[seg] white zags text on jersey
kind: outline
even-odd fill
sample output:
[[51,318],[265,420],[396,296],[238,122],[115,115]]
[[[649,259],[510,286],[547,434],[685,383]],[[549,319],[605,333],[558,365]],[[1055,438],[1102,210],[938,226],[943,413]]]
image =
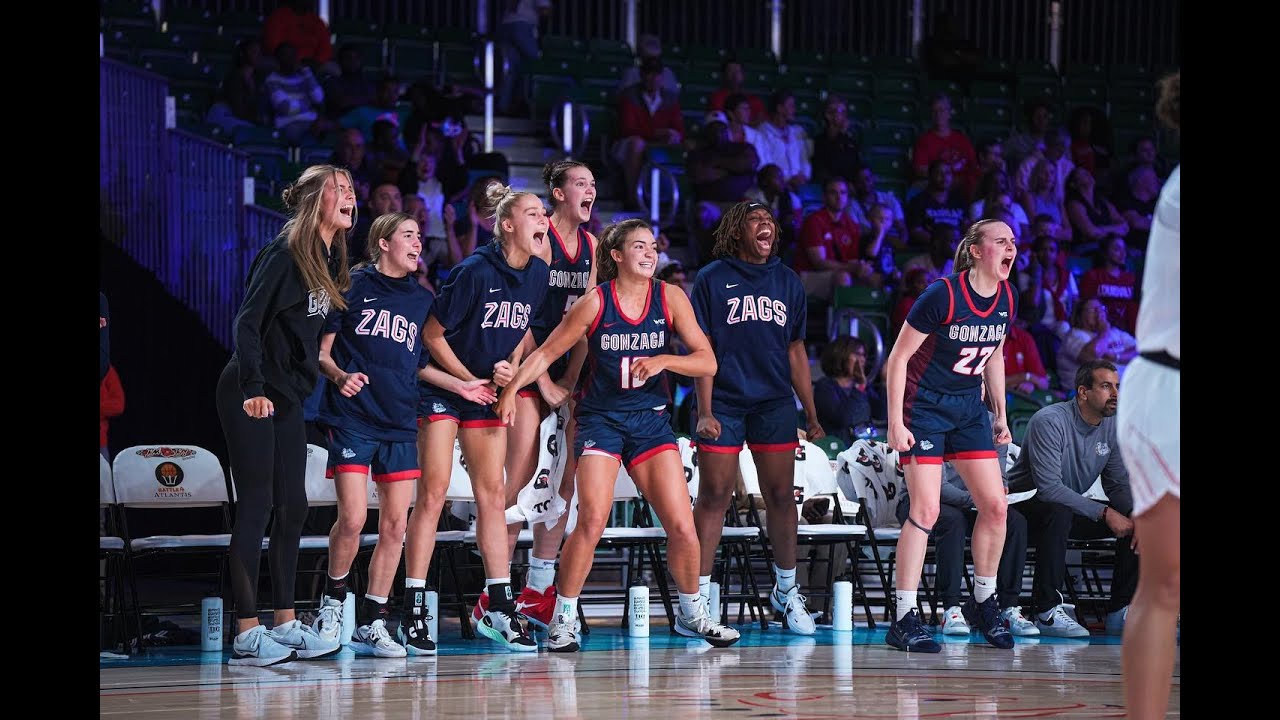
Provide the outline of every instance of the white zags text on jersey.
[[979,343],[992,342],[998,342],[1005,337],[1007,323],[975,326],[967,325],[951,325],[948,330],[949,338],[963,342],[975,342]]
[[356,335],[365,335],[388,338],[395,342],[404,344],[410,352],[414,351],[419,332],[419,326],[398,314],[393,315],[389,310],[364,309],[359,323],[355,329]]
[[573,289],[585,289],[589,276],[589,271],[577,271],[551,270],[549,277],[549,287]]
[[527,329],[531,312],[531,305],[526,303],[507,301],[500,302],[488,302],[484,304],[484,319],[481,325],[482,328],[510,328],[520,330]]
[[731,325],[749,321],[773,322],[780,326],[785,326],[787,318],[787,307],[783,301],[773,299],[763,295],[747,295],[739,297],[731,297],[727,300],[729,309],[727,324]]
[[600,337],[600,349],[607,351],[630,351],[666,348],[665,331],[643,333],[603,333]]

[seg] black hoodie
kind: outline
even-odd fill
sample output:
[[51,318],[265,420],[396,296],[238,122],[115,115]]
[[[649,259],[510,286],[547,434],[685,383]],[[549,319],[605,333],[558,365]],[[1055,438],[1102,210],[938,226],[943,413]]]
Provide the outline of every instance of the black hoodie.
[[[265,396],[275,401],[281,398],[299,403],[315,390],[318,379],[319,334],[330,307],[330,298],[323,288],[308,289],[289,248],[286,235],[282,234],[261,250],[250,268],[244,300],[234,322],[235,352],[231,361],[239,361],[239,383],[245,398]],[[335,256],[329,255],[330,276],[336,275]]]

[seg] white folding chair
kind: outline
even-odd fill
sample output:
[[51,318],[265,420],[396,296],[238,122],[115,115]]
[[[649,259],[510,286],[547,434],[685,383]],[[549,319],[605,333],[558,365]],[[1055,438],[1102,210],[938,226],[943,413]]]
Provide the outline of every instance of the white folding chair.
[[[206,449],[190,445],[136,445],[117,453],[112,467],[113,485],[120,510],[121,531],[131,557],[130,568],[141,558],[175,554],[207,554],[218,558],[218,593],[222,594],[231,537],[227,480],[218,458]],[[152,511],[181,509],[185,508],[213,508],[218,510],[222,532],[214,534],[167,534],[135,537],[129,532],[128,518],[130,509]],[[190,611],[199,607],[193,603],[156,608],[150,614],[163,613],[172,607]],[[142,609],[138,607],[139,625]],[[143,644],[139,634],[139,648]]]
[[[100,512],[103,518],[99,557],[103,564],[103,575],[100,579],[103,583],[100,611],[100,628],[109,618],[116,631],[116,642],[128,652],[129,647],[126,624],[122,619],[125,613],[124,593],[127,585],[134,610],[138,608],[136,588],[129,563],[129,555],[125,539],[116,534],[119,523],[117,516],[117,504],[111,466],[104,456],[100,456]],[[140,625],[135,628],[141,636]]]

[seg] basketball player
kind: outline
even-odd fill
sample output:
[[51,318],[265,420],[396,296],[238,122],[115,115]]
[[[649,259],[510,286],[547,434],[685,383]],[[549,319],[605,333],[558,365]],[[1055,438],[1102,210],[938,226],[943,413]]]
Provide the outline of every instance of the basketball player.
[[[514,420],[517,388],[535,378],[585,336],[588,342],[587,374],[579,391],[576,408],[578,427],[574,448],[578,457],[578,520],[562,551],[556,612],[548,629],[548,650],[572,653],[580,649],[577,602],[613,504],[613,492],[620,464],[624,462],[636,485],[654,509],[667,535],[669,567],[678,587],[680,608],[675,628],[677,634],[702,638],[717,648],[737,643],[739,633],[712,620],[705,599],[697,593],[698,542],[679,454],[666,406],[670,398],[667,370],[692,377],[710,376],[717,370],[714,355],[695,318],[688,299],[680,289],[653,279],[658,253],[654,236],[645,220],[631,219],[609,226],[602,235],[595,257],[601,284],[577,302],[544,344],[529,356],[499,398],[498,412],[504,423]],[[676,332],[690,349],[685,356],[669,352],[670,332]]]
[[[305,169],[298,180],[285,188],[281,199],[292,214],[278,237],[259,252],[250,269],[243,302],[234,322],[235,351],[218,380],[215,403],[226,439],[238,499],[235,524],[230,543],[230,577],[239,622],[229,665],[267,666],[284,661],[331,656],[341,648],[337,642],[324,639],[295,618],[294,595],[299,542],[308,507],[305,489],[306,440],[302,404],[318,383],[318,338],[330,308],[346,309],[342,293],[350,284],[346,253],[346,234],[354,224],[356,203],[353,182],[347,170],[319,164]],[[268,554],[275,605],[273,630],[267,631],[258,622],[257,593],[263,534],[275,511]]]
[[807,309],[805,293],[797,274],[776,257],[780,245],[776,221],[767,205],[744,201],[728,209],[715,231],[714,260],[698,273],[691,295],[695,315],[715,350],[719,369],[715,376],[695,379],[698,406],[699,492],[694,511],[701,547],[699,592],[707,595],[726,510],[732,498],[744,440],[751,449],[767,511],[768,538],[773,550],[775,583],[769,602],[783,617],[783,626],[800,635],[812,635],[816,628],[796,581],[797,520],[793,487],[797,434],[793,389],[803,405],[810,440],[817,440],[825,434],[817,418],[804,339]]
[[327,582],[315,628],[323,638],[337,639],[340,629],[341,608],[347,592],[347,576],[360,545],[360,535],[367,516],[366,482],[371,468],[379,497],[379,538],[370,561],[367,592],[357,611],[358,623],[350,645],[357,655],[404,657],[407,650],[393,640],[387,627],[387,601],[399,563],[414,482],[420,476],[416,448],[417,375],[421,372],[466,398],[489,403],[495,396],[482,379],[464,383],[427,364],[421,329],[434,297],[412,278],[422,249],[420,228],[412,215],[391,213],[375,218],[369,230],[367,256],[372,259],[352,270],[352,287],[346,294],[347,310],[329,313],[320,342],[320,370],[327,380],[318,420],[329,428],[329,467],[336,484],[339,516],[330,533]]
[[[944,276],[930,285],[911,308],[887,361],[889,444],[899,451],[912,503],[897,545],[896,618],[885,637],[888,645],[909,652],[939,652],[941,647],[923,627],[916,599],[929,534],[939,513],[943,459],[951,461],[973,497],[978,513],[971,541],[975,567],[975,593],[961,609],[969,626],[978,628],[993,647],[1012,649],[1013,637],[1000,620],[995,581],[1005,536],[1007,502],[995,446],[1012,441],[1005,417],[1005,385],[1002,353],[1004,337],[1016,308],[1008,278],[1016,256],[1016,238],[1006,223],[996,220],[981,220],[971,225],[956,250],[954,275]],[[996,418],[992,422],[980,396],[984,379]]]
[[[1126,401],[1117,408],[1119,437],[1133,495],[1136,545],[1141,548],[1142,569],[1125,624],[1122,653],[1127,709],[1131,719],[1162,718],[1166,712],[1173,670],[1180,594],[1180,166],[1175,168],[1163,187],[1154,213],[1143,282],[1143,300],[1136,320],[1139,357],[1131,363],[1125,375]],[[1156,110],[1162,122],[1180,132],[1180,72],[1161,79]]]
[[[548,221],[541,200],[531,193],[518,193],[503,185],[491,186],[488,197],[494,210],[496,241],[480,248],[454,268],[434,303],[425,325],[426,348],[434,365],[460,380],[491,379],[495,388],[508,385],[518,364],[534,311],[544,301],[550,268],[538,255],[547,241]],[[477,502],[477,540],[484,562],[490,604],[477,626],[477,631],[513,651],[536,651],[537,647],[514,609],[504,514],[505,508],[503,463],[506,456],[507,430],[487,404],[479,404],[437,386],[419,385],[419,459],[422,470],[416,509],[410,520],[406,548],[406,583],[410,600],[425,600],[425,580],[434,548],[436,528],[450,481],[454,439],[458,439]],[[405,614],[398,634],[410,654],[431,654],[436,645],[427,632],[425,607],[416,603]]]
[[[551,238],[540,257],[551,266],[547,295],[531,323],[533,348],[542,345],[573,303],[596,284],[592,258],[596,240],[586,229],[596,195],[595,178],[586,164],[568,159],[549,162],[542,173],[553,205],[549,229]],[[506,471],[511,481],[506,487],[508,507],[515,505],[518,493],[536,472],[539,448],[539,427],[543,416],[565,404],[576,384],[586,351],[585,339],[568,355],[555,361],[534,383],[520,389],[517,402],[520,407],[509,433]],[[554,610],[556,597],[554,585],[555,564],[569,515],[565,512],[550,530],[542,521],[533,523],[534,538],[525,587],[516,598],[516,609],[533,625],[545,631]],[[576,459],[569,453],[563,466],[558,494],[568,502],[573,499]],[[477,623],[488,605],[488,594],[482,594],[472,614]],[[509,547],[513,549],[522,523],[508,526]],[[567,447],[573,442],[574,423],[571,414],[565,429]]]

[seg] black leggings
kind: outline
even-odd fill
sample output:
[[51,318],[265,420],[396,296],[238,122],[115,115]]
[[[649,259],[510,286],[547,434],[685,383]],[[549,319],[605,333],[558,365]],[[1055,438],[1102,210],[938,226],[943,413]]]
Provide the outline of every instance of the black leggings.
[[218,382],[216,393],[217,408],[227,443],[234,483],[238,497],[230,547],[230,575],[237,616],[242,619],[256,618],[261,543],[274,506],[275,514],[268,555],[272,586],[272,601],[276,609],[293,609],[295,600],[295,584],[300,536],[308,508],[305,486],[306,434],[301,405],[268,393],[274,405],[274,416],[263,419],[250,418],[243,410],[244,397],[238,383],[239,363],[234,358],[225,368]]

